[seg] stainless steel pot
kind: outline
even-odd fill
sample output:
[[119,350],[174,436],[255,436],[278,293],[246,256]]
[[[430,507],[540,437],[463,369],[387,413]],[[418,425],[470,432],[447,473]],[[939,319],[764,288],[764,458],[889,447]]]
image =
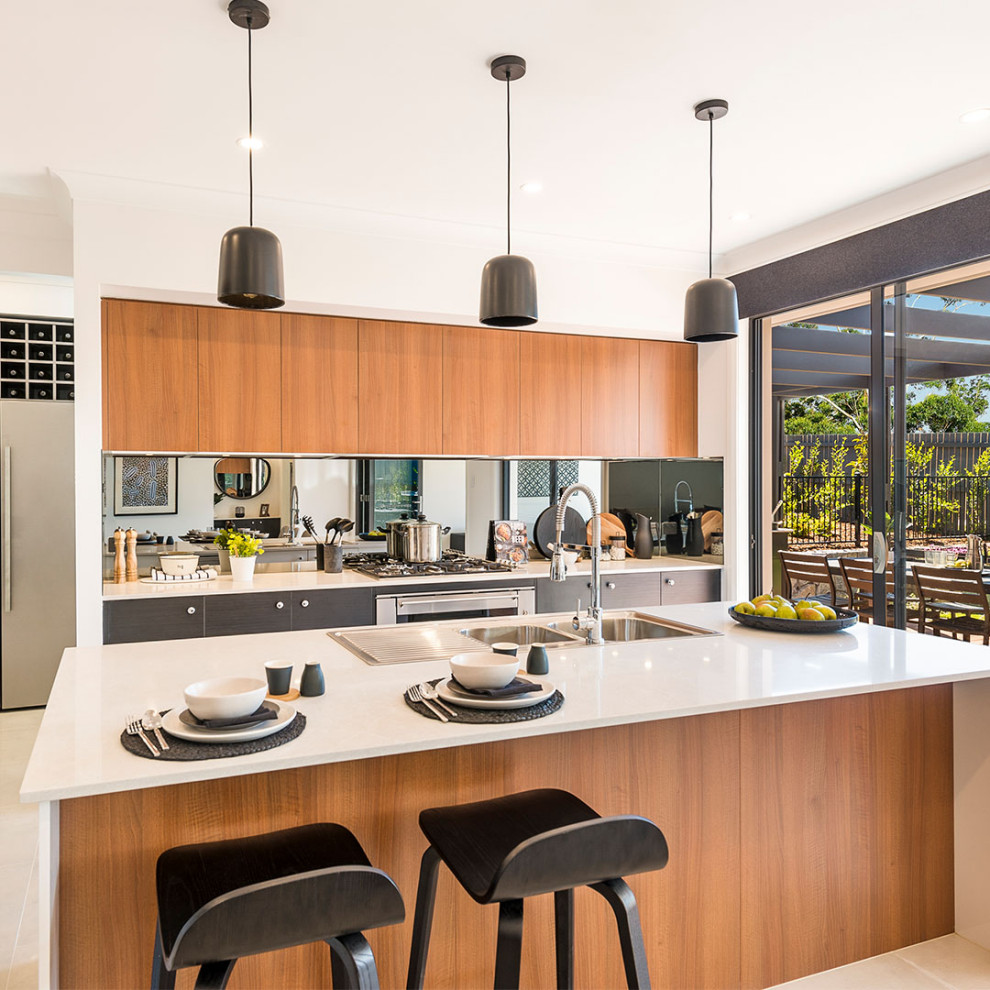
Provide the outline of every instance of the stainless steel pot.
[[386,542],[386,550],[388,557],[400,561],[405,560],[404,554],[403,531],[409,520],[404,517],[396,520],[391,520],[385,524]]
[[442,529],[441,524],[425,520],[425,515],[415,520],[408,520],[402,530],[403,557],[406,562],[415,563],[421,563],[439,561],[442,557]]

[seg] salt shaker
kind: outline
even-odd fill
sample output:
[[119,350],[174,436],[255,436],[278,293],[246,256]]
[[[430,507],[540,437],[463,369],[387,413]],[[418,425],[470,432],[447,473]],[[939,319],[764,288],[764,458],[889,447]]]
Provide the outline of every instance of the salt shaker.
[[325,681],[319,660],[307,660],[304,667],[300,683],[300,695],[305,696],[319,696],[325,693]]
[[545,675],[549,673],[548,654],[545,645],[536,643],[531,646],[527,657],[526,668],[527,673],[533,675]]

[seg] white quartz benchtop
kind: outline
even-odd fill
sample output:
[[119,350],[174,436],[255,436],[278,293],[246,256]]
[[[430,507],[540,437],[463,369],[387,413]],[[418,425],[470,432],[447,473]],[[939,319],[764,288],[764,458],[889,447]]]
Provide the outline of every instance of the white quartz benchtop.
[[[362,587],[407,586],[412,593],[418,585],[427,583],[512,581],[548,577],[550,561],[535,560],[514,570],[454,575],[424,575],[417,577],[375,578],[347,568],[338,574],[329,574],[312,569],[289,572],[257,573],[250,582],[235,582],[229,574],[223,574],[213,581],[144,583],[140,581],[117,584],[106,581],[103,586],[103,600],[144,599],[178,595],[191,596]],[[693,568],[721,568],[722,560],[709,557],[695,558],[658,556],[647,560],[632,559],[602,562],[602,574],[679,570]],[[568,569],[569,574],[590,574],[590,562],[582,561]]]
[[[533,721],[489,725],[445,724],[418,715],[405,705],[401,693],[410,684],[447,673],[444,660],[376,667],[367,666],[320,630],[70,649],[65,652],[21,789],[23,801],[52,800],[507,739],[937,683],[990,677],[990,648],[864,624],[830,635],[777,634],[745,628],[729,619],[725,602],[643,610],[723,633],[719,636],[550,650],[550,677],[567,698],[559,712]],[[263,675],[263,662],[276,657],[294,660],[297,679],[306,658],[322,661],[328,692],[320,698],[302,698],[295,704],[309,719],[304,733],[284,746],[249,756],[194,762],[167,762],[136,757],[123,749],[118,740],[125,714],[182,705],[182,687],[196,680],[225,675]]]

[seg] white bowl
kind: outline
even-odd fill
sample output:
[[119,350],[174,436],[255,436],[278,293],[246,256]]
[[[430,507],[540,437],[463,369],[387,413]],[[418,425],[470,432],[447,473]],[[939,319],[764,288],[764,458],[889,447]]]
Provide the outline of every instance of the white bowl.
[[185,703],[192,714],[202,720],[217,718],[232,718],[250,715],[260,706],[267,692],[267,682],[256,678],[238,677],[226,677],[197,682],[186,687],[184,691]]
[[184,575],[194,573],[198,568],[199,555],[192,553],[159,553],[159,563],[164,573],[168,575]]
[[452,656],[449,661],[452,674],[461,685],[469,689],[495,689],[507,686],[515,677],[519,669],[519,658],[510,655],[494,653],[463,653]]

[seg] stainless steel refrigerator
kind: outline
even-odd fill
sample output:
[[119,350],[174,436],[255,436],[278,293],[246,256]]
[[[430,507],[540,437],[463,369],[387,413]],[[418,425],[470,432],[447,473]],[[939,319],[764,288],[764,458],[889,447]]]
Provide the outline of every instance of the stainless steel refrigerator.
[[0,596],[0,709],[45,705],[64,648],[75,644],[74,453],[73,432],[74,407],[72,402],[11,399],[0,401]]

